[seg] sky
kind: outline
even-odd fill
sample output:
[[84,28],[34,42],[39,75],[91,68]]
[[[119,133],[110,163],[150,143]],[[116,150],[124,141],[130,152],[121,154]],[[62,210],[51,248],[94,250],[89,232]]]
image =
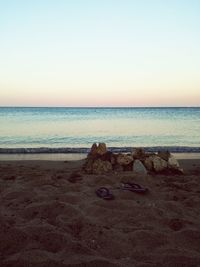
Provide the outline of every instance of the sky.
[[200,106],[200,0],[33,0],[0,0],[0,106],[155,106]]

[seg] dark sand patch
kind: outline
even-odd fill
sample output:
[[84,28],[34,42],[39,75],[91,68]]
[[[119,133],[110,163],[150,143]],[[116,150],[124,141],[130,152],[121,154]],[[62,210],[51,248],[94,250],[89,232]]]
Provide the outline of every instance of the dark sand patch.
[[[153,267],[163,266],[170,267],[195,267],[200,266],[200,228],[199,224],[200,216],[199,210],[200,202],[200,160],[181,160],[180,162],[185,171],[185,175],[179,176],[149,175],[143,176],[128,172],[117,172],[113,174],[101,175],[86,175],[81,172],[82,161],[73,162],[24,161],[0,162],[0,199],[1,203],[0,216],[0,266],[11,267],[35,266],[44,267],[84,267],[102,266]],[[135,182],[150,190],[147,194],[142,195],[122,190],[118,188],[122,182]],[[115,200],[107,201],[97,197],[94,191],[102,186],[107,186],[115,196]]]

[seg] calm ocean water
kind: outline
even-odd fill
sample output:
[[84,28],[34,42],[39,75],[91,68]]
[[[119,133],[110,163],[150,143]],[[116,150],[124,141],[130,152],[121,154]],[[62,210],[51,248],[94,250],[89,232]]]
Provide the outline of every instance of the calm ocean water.
[[105,142],[111,147],[134,146],[179,146],[200,147],[200,108],[4,108],[0,108],[0,148],[26,148],[49,147],[53,148],[60,147],[90,147],[93,142]]

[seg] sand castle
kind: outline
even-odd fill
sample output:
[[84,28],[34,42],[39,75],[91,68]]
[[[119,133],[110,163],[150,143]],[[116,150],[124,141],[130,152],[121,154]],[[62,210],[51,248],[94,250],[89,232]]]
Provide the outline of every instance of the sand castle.
[[142,148],[136,148],[132,153],[126,154],[118,153],[114,153],[108,150],[105,143],[99,143],[98,146],[95,142],[91,148],[90,152],[89,152],[85,163],[83,169],[86,173],[91,174],[101,174],[110,172],[115,171],[132,171],[138,173],[144,174],[151,173],[176,174],[182,174],[183,170],[180,167],[178,162],[174,156],[168,151],[158,151],[158,153],[149,153],[145,152]]

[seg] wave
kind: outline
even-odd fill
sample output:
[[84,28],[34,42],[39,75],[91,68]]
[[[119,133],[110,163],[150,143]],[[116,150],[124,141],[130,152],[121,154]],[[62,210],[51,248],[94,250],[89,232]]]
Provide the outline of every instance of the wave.
[[[58,153],[66,153],[64,154],[73,153],[84,153],[82,154],[90,152],[90,148],[83,147],[81,148],[61,147],[57,148],[44,147],[40,147],[38,148],[0,148],[0,154],[48,154],[53,153],[51,154]],[[143,147],[146,152],[156,152],[164,150],[167,150],[172,153],[200,153],[200,147],[179,146],[153,146],[149,147]],[[108,147],[108,150],[115,153],[120,153],[120,152],[124,153],[128,153],[133,151],[133,150],[138,147]]]

